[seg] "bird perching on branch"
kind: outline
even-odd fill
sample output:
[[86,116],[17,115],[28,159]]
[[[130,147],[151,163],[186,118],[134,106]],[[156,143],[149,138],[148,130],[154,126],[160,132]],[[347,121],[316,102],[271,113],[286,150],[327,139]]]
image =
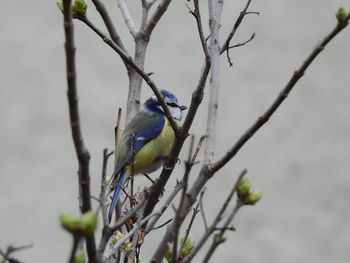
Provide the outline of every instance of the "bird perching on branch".
[[[170,152],[175,139],[175,134],[166,115],[163,110],[160,103],[154,94],[144,103],[141,109],[131,120],[127,125],[121,137],[120,142],[116,151],[116,162],[114,171],[111,180],[117,180],[117,181],[109,211],[108,218],[110,222],[122,187],[131,175],[144,174],[151,173],[158,169],[164,164],[166,159]],[[160,92],[169,109],[171,115],[178,125],[182,118],[182,113],[187,107],[179,104],[175,95],[170,92],[162,89]]]

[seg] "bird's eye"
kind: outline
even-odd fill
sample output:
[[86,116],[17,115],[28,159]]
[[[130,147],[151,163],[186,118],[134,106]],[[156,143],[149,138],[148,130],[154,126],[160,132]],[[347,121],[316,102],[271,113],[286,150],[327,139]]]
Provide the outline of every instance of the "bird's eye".
[[175,103],[168,103],[166,104],[172,107],[177,107],[179,106]]

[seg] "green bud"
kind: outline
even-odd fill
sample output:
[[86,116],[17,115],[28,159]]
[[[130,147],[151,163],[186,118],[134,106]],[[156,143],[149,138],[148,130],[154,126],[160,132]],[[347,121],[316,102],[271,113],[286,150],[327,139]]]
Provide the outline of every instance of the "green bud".
[[89,234],[94,232],[96,228],[97,224],[97,215],[95,212],[91,211],[84,213],[79,222],[79,227],[82,233],[85,234]]
[[225,237],[221,237],[221,239],[220,237],[218,241],[221,243],[222,243],[226,242],[227,238]]
[[[87,9],[88,7],[87,3],[83,0],[75,0],[71,5],[72,18],[81,18],[86,16]],[[57,4],[58,7],[61,11],[63,14],[63,9],[64,9],[62,1],[58,1]]]
[[347,14],[346,10],[342,7],[340,7],[337,12],[336,15],[336,17],[339,23],[340,23],[344,22],[345,18],[346,20]]
[[249,194],[251,187],[250,183],[247,177],[243,177],[239,182],[237,188],[237,193],[238,197],[242,200],[246,198]]
[[179,258],[180,260],[187,256],[192,250],[195,245],[195,243],[192,236],[190,235],[188,235],[184,243],[184,237],[183,235],[180,239],[180,243],[182,247],[182,249],[180,253]]
[[84,251],[79,251],[81,252],[76,253],[73,260],[73,263],[85,263],[85,255]]
[[62,227],[68,231],[72,233],[76,233],[78,231],[79,219],[67,213],[65,213],[60,215],[60,222]]
[[253,205],[257,203],[261,198],[262,196],[262,192],[258,191],[252,191],[254,192],[250,192],[246,199],[244,201],[245,204],[249,205]]
[[86,12],[88,7],[87,3],[83,0],[75,0],[73,4],[71,6],[72,14],[72,18],[79,18],[84,17],[86,16]]

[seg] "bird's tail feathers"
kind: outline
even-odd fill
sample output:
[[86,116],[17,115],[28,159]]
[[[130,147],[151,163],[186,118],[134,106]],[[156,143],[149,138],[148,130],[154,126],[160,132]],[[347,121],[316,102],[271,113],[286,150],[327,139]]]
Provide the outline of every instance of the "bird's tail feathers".
[[120,174],[117,184],[115,188],[111,204],[109,209],[108,218],[109,222],[111,222],[112,216],[116,206],[119,196],[121,189],[121,188],[123,185],[126,172],[124,171],[123,170]]

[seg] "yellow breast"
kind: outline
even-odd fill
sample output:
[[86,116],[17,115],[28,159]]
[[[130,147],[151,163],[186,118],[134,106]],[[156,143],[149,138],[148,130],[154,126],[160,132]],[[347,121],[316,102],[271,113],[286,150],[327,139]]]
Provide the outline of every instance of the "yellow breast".
[[[162,164],[158,161],[163,158],[169,155],[171,149],[175,139],[175,135],[173,130],[167,118],[164,117],[165,121],[164,126],[161,132],[156,138],[152,140],[142,147],[142,149],[135,155],[133,167],[129,166],[128,169],[128,173],[136,175],[136,174],[144,172],[148,168],[153,166],[158,166]],[[153,170],[160,168],[157,167]]]

